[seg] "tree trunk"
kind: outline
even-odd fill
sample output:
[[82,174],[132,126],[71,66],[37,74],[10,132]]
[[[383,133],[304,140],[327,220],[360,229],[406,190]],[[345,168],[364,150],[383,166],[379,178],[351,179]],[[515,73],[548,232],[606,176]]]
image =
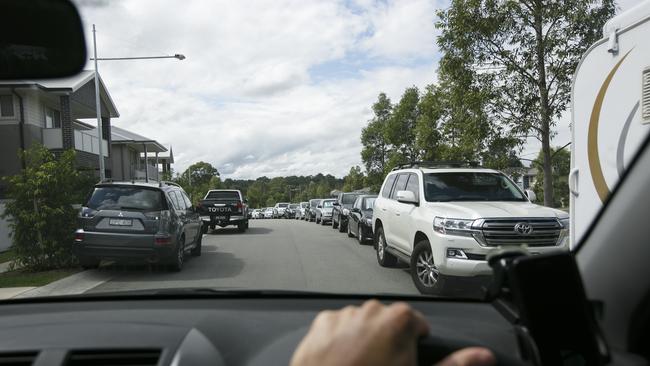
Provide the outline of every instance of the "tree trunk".
[[543,4],[538,1],[535,8],[535,15],[536,49],[538,76],[538,86],[540,94],[540,122],[543,162],[543,177],[544,205],[551,207],[554,205],[553,178],[550,141],[550,125],[551,119],[547,85],[546,81],[545,58],[545,52],[542,22],[542,10]]

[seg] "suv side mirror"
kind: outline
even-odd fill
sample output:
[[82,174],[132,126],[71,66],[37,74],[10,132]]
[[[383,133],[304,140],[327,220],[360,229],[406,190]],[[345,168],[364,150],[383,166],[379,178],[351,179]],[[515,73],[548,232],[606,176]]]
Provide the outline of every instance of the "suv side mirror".
[[410,191],[398,191],[396,195],[396,198],[398,202],[410,204],[417,204],[419,203],[417,199],[415,197],[414,193]]
[[535,194],[533,190],[525,190],[524,192],[525,194],[531,202],[536,202],[537,200],[536,194]]
[[322,208],[322,205],[318,205],[317,208]]
[[333,202],[333,206],[340,206],[340,203],[338,201],[334,201],[336,202]]
[[361,210],[359,208],[355,207],[350,210],[350,211],[354,213],[361,213]]

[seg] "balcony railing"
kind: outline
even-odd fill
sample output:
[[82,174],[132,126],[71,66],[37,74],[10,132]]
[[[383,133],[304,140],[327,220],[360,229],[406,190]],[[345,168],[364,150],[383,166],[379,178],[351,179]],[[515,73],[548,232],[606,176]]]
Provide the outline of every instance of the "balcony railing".
[[[157,169],[155,166],[151,166],[147,165],[146,168],[148,171],[148,178],[151,180],[159,180],[159,174]],[[133,168],[135,178],[144,180],[146,176],[145,173],[145,167],[141,167],[139,168]]]
[[[99,154],[99,140],[96,134],[91,133],[84,131],[79,130],[75,130],[74,135],[75,149],[81,151],[88,152],[97,155]],[[102,139],[103,156],[108,157],[108,144],[106,140]]]

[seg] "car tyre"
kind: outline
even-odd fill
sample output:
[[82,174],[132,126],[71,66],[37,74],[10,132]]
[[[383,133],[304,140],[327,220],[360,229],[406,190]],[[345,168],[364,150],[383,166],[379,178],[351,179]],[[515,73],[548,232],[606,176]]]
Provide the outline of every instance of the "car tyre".
[[182,270],[184,262],[185,254],[185,238],[186,237],[182,236],[176,248],[175,254],[171,264],[170,269],[175,272],[179,272]]
[[421,240],[415,245],[414,250],[411,256],[410,269],[412,279],[416,287],[421,294],[434,295],[439,293],[439,279],[440,275],[435,265],[430,244],[428,240]]
[[321,225],[324,226],[326,225],[326,223],[321,217]]
[[[360,223],[358,223],[357,226],[357,238],[359,245],[363,245],[364,243],[362,232],[362,229]],[[349,224],[348,225],[349,227]]]
[[239,222],[237,226],[238,228],[238,232],[242,233],[245,232],[247,227],[245,223],[244,222],[240,222],[240,224]]
[[355,236],[354,235],[351,231],[350,225],[348,222],[347,229],[347,236],[351,238]]
[[[342,233],[346,230],[346,227],[347,225],[344,225],[343,222],[339,222],[338,227],[338,231]],[[348,220],[348,224],[349,224],[349,218]]]
[[198,237],[196,240],[194,248],[192,248],[191,254],[194,256],[201,256],[202,242],[203,233],[199,233]]
[[332,229],[334,229],[338,228],[339,224],[340,223],[337,223],[333,215],[332,220]]
[[79,259],[80,266],[85,270],[94,269],[95,269],[99,267],[101,260],[97,258],[89,257],[83,257]]
[[375,237],[376,243],[376,254],[377,260],[379,265],[383,267],[394,267],[397,263],[398,259],[393,255],[386,250],[386,242],[383,229],[381,226],[377,228],[377,232]]

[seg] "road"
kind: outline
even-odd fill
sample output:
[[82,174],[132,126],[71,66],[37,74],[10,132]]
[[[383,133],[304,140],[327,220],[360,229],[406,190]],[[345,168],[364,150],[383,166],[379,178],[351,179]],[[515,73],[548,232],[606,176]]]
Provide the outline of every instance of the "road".
[[372,244],[359,245],[357,241],[330,227],[304,221],[278,219],[274,220],[251,220],[249,231],[240,234],[234,229],[226,228],[204,235],[202,257],[188,257],[182,272],[175,273],[145,266],[128,266],[112,265],[98,269],[109,272],[110,280],[88,291],[97,292],[186,287],[206,287],[220,289],[266,289],[312,291],[342,293],[386,293],[414,295],[418,293],[406,268],[382,268],[377,263]]

